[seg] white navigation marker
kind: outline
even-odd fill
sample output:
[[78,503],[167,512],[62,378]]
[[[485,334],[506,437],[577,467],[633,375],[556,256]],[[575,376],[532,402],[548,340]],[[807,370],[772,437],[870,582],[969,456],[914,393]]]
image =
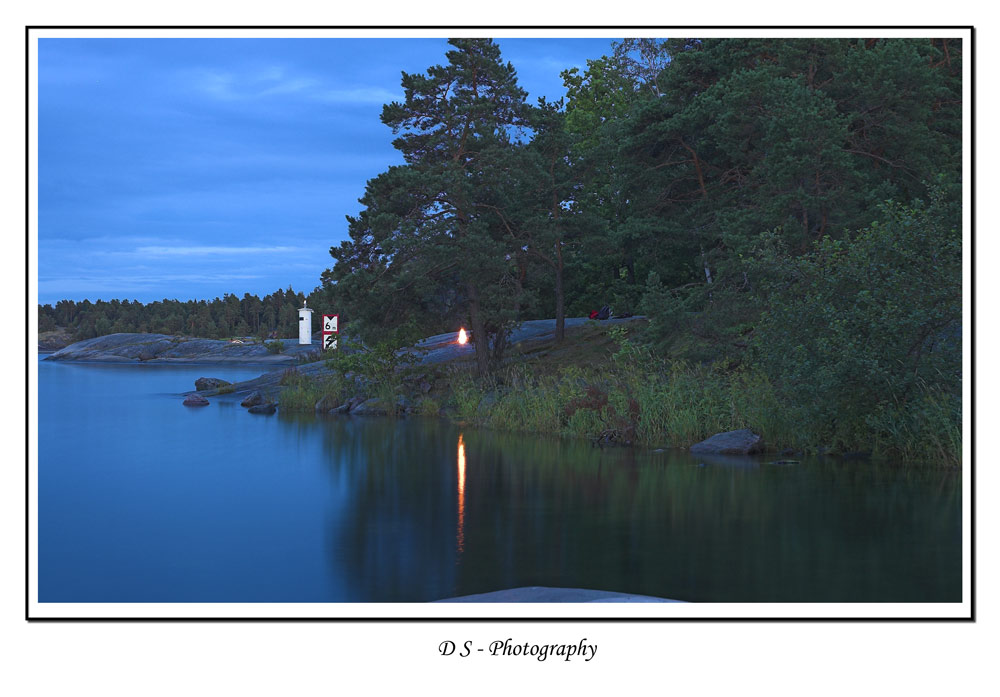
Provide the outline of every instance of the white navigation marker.
[[299,345],[311,345],[312,341],[312,337],[311,320],[313,309],[306,306],[306,302],[304,300],[303,307],[298,309],[299,317]]

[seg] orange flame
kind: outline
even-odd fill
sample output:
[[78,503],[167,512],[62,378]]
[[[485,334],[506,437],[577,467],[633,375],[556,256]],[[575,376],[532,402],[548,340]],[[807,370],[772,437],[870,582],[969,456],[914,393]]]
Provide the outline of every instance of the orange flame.
[[457,340],[460,345],[463,345],[467,343],[468,339],[466,332],[462,327],[458,334],[458,338]]

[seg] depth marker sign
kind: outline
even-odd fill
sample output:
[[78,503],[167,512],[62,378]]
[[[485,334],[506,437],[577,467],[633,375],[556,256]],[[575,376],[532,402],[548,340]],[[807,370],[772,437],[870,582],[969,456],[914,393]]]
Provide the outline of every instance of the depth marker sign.
[[335,350],[337,347],[337,335],[339,332],[338,326],[339,322],[339,315],[330,315],[324,314],[322,327],[323,335],[323,342],[322,347],[324,351],[329,350]]

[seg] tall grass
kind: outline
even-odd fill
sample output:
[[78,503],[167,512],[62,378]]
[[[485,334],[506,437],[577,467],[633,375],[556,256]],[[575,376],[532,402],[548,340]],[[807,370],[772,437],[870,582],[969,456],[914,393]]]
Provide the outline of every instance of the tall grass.
[[283,387],[278,399],[282,411],[313,411],[317,402],[326,397],[333,403],[340,404],[347,398],[347,390],[344,381],[334,376],[319,380],[313,379],[303,375],[293,368],[289,368],[283,373],[279,384]]

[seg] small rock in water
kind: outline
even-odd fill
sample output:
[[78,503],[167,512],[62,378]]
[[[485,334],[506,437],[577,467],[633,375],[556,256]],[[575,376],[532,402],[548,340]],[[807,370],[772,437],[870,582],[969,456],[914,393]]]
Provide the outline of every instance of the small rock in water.
[[259,391],[255,391],[242,400],[241,406],[248,407],[255,406],[266,403],[262,395]]
[[248,409],[249,413],[258,414],[274,414],[277,409],[277,405],[273,403],[266,404],[262,404],[253,406]]
[[201,391],[201,390],[216,389],[220,387],[233,384],[221,379],[216,378],[200,377],[195,382],[195,389]]
[[192,394],[187,396],[183,402],[183,405],[188,406],[209,406],[209,401],[205,398],[200,395]]

